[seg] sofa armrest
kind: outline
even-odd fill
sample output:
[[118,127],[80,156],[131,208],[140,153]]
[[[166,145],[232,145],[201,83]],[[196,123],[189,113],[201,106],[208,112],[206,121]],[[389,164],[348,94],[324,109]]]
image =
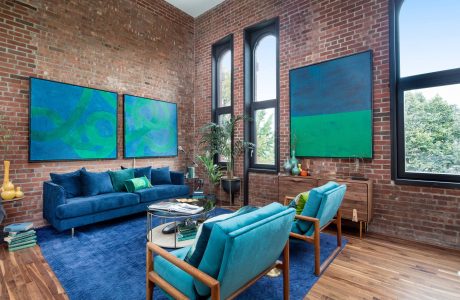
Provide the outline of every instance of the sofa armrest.
[[63,187],[54,183],[50,181],[43,182],[43,214],[44,218],[48,220],[52,225],[56,217],[56,210],[57,206],[61,205],[66,203],[65,191]]
[[177,185],[184,185],[185,183],[185,179],[184,174],[183,172],[171,171],[170,172],[170,173],[172,184]]

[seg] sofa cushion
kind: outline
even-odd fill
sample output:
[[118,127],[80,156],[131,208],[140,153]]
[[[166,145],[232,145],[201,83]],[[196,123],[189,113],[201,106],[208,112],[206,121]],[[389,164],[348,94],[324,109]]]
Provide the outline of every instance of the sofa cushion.
[[[340,186],[336,183],[331,181],[319,187],[317,187],[311,190],[308,197],[308,201],[306,203],[304,208],[301,213],[302,216],[316,217],[321,204],[321,200],[323,196],[326,192]],[[301,220],[297,220],[296,222],[299,229],[304,233],[308,231],[313,226],[314,226],[312,222],[305,221]]]
[[[151,181],[151,171],[152,167],[150,166],[146,167],[143,167],[133,168],[134,170],[134,177],[137,178],[147,177],[148,180]],[[121,166],[121,169],[128,169],[128,168]]]
[[164,167],[160,168],[155,168],[151,170],[151,181],[152,185],[157,185],[170,184],[172,183],[170,174],[169,167]]
[[118,192],[122,192],[127,191],[125,185],[125,180],[129,180],[134,178],[134,169],[123,169],[125,170],[115,171],[108,171],[108,172],[110,176],[114,191]]
[[[180,291],[190,299],[198,299],[194,288],[193,277],[187,273],[166,260],[159,256],[155,256],[154,262],[155,272],[157,272],[159,276],[168,282],[174,283],[174,287]],[[175,250],[170,253],[182,260],[184,259],[190,247],[186,247],[181,249]]]
[[140,178],[133,178],[125,181],[124,184],[127,191],[132,193],[136,191],[151,187],[152,187],[151,183],[150,182],[147,178],[147,177],[144,176]]
[[85,170],[82,170],[81,175],[82,192],[82,196],[94,196],[99,194],[110,193],[114,192],[111,180],[109,174],[106,172],[99,172],[101,173],[93,172],[89,172]]
[[50,175],[52,182],[63,187],[64,189],[66,198],[70,198],[77,197],[82,195],[80,176],[81,172],[84,168],[72,172],[59,174],[57,173],[50,173]]
[[139,196],[132,193],[107,193],[101,195],[86,197],[77,197],[68,200],[66,204],[63,204],[57,207],[56,214],[58,218],[63,219],[82,216],[119,208],[139,204]]
[[187,195],[189,192],[189,186],[185,185],[173,185],[171,184],[167,185],[159,185],[149,188],[141,190],[134,192],[140,196],[140,202],[150,202],[160,200],[177,197]]

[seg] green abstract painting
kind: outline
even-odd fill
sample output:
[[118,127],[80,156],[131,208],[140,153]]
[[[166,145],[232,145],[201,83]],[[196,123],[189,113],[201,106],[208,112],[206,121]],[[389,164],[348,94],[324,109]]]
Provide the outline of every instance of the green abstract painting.
[[296,140],[296,155],[304,157],[328,157],[361,158],[372,158],[372,51],[364,52],[296,69],[290,71],[290,83],[291,147],[294,139]]
[[177,105],[173,103],[134,96],[128,95],[124,95],[124,154],[126,158],[159,157],[172,156],[176,156],[178,144],[177,113]]
[[30,111],[29,128],[30,132],[29,161],[79,160],[100,159],[116,159],[117,155],[117,93],[35,78],[30,78]]

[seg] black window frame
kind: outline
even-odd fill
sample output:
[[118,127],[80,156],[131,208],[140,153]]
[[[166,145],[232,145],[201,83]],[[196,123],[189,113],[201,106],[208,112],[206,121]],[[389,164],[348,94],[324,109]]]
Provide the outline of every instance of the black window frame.
[[[245,115],[249,116],[249,119],[245,120],[245,140],[255,144],[256,131],[255,124],[255,112],[260,109],[275,108],[275,130],[274,134],[275,140],[275,161],[273,165],[261,164],[255,163],[255,150],[248,151],[245,156],[245,165],[248,171],[258,172],[279,173],[279,114],[280,84],[279,47],[280,43],[279,38],[279,18],[274,18],[249,27],[244,30],[244,58],[245,110]],[[276,40],[276,67],[277,71],[276,78],[277,86],[276,95],[276,99],[260,101],[255,101],[255,88],[254,55],[257,44],[260,40],[269,35],[275,36]]]
[[460,187],[460,175],[407,172],[405,170],[405,156],[404,105],[404,92],[410,90],[434,87],[460,83],[460,68],[446,70],[420,74],[400,78],[399,37],[399,14],[404,0],[391,0],[389,9],[390,23],[390,98],[392,145],[392,160],[391,167],[392,179],[398,184],[404,184],[441,187],[452,187],[456,188]]
[[[212,61],[211,65],[212,69],[211,73],[212,75],[212,82],[211,86],[212,94],[212,110],[211,121],[215,123],[219,123],[219,116],[221,115],[230,114],[230,117],[233,117],[234,113],[234,95],[233,91],[234,85],[234,55],[233,38],[233,34],[230,34],[216,42],[212,46]],[[228,50],[230,50],[231,60],[231,96],[231,102],[230,106],[220,107],[218,105],[218,96],[219,91],[217,86],[219,73],[217,69],[218,69],[218,59]],[[215,163],[225,167],[228,162],[220,161],[218,155],[215,155],[214,160]],[[231,143],[233,148],[233,135]]]

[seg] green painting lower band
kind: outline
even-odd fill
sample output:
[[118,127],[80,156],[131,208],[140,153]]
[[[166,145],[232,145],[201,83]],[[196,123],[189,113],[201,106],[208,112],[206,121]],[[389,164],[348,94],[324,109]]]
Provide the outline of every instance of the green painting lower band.
[[295,117],[291,117],[291,140],[295,135],[297,142],[296,149],[296,155],[306,157],[347,157],[372,158],[372,110],[359,111],[330,114]]

